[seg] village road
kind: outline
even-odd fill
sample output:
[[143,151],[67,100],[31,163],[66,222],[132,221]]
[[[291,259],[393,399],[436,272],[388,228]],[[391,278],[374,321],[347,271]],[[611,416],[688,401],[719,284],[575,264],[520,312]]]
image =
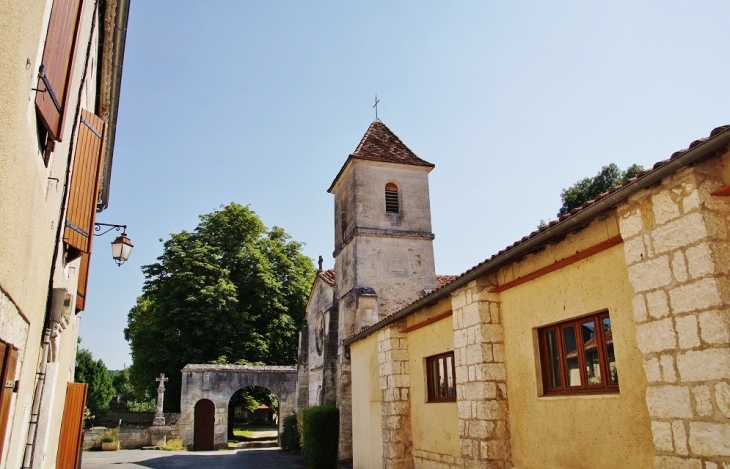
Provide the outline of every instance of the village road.
[[250,449],[192,452],[179,451],[175,452],[146,450],[96,451],[83,451],[81,469],[139,469],[144,468],[163,469],[278,469],[305,468],[304,457],[298,454],[285,452],[278,448],[258,448]]

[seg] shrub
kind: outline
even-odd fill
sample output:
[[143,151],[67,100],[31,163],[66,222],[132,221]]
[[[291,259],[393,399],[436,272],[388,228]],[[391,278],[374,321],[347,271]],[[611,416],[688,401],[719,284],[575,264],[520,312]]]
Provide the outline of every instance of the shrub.
[[296,415],[296,423],[299,439],[298,439],[300,447],[303,454],[304,444],[304,425],[303,421],[304,413],[302,412]]
[[167,439],[165,445],[160,447],[161,450],[168,451],[180,451],[185,449],[181,439],[174,438],[172,439]]
[[303,411],[304,444],[303,446],[307,467],[311,469],[336,469],[337,465],[339,430],[339,411],[334,404],[325,404],[327,405],[313,407]]
[[299,432],[297,428],[297,413],[284,418],[282,424],[282,432],[280,438],[280,446],[285,451],[298,451],[301,449]]
[[119,434],[120,430],[118,427],[106,431],[102,434],[101,441],[104,442],[114,442],[119,441]]

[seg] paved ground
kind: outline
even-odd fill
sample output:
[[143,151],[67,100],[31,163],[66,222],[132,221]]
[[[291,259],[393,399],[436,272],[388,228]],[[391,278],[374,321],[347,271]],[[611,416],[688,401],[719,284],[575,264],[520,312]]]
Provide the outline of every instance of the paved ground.
[[138,469],[143,468],[164,469],[274,469],[305,468],[304,458],[300,455],[284,452],[277,448],[259,448],[255,449],[229,450],[201,452],[138,450],[104,451],[83,451],[81,469]]

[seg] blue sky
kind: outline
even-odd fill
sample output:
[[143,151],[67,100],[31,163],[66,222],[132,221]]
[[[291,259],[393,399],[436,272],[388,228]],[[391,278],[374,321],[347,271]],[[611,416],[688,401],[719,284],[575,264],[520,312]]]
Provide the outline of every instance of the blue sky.
[[132,363],[123,334],[128,312],[140,294],[144,279],[139,266],[152,263],[161,253],[160,237],[197,226],[198,217],[232,201],[251,206],[268,226],[280,225],[296,240],[306,243],[304,253],[314,259],[323,254],[325,268],[333,268],[333,200],[327,188],[374,118],[373,101],[377,92],[380,117],[418,156],[437,165],[429,177],[437,274],[459,274],[535,229],[541,219],[554,219],[561,204],[560,190],[614,162],[624,169],[634,162],[649,167],[730,120],[730,62],[728,57],[730,1],[621,1],[609,2],[477,1],[265,2],[220,0],[212,2],[134,0],[131,7],[109,209],[97,217],[98,222],[126,224],[135,248],[129,261],[120,268],[113,263],[108,246],[114,235],[97,238],[91,267],[87,308],[82,317],[82,345],[115,370]]

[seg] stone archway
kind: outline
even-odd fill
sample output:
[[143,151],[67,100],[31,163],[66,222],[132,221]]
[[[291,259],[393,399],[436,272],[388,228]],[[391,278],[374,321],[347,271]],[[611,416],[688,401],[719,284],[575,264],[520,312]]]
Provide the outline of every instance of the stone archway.
[[257,386],[269,389],[276,394],[279,400],[279,431],[280,433],[283,418],[295,412],[297,371],[295,367],[228,365],[204,365],[188,364],[182,371],[181,406],[181,416],[178,422],[179,433],[184,445],[193,447],[195,435],[195,407],[199,400],[207,399],[215,405],[214,420],[214,449],[227,446],[228,414],[228,403],[235,392],[244,387]]

